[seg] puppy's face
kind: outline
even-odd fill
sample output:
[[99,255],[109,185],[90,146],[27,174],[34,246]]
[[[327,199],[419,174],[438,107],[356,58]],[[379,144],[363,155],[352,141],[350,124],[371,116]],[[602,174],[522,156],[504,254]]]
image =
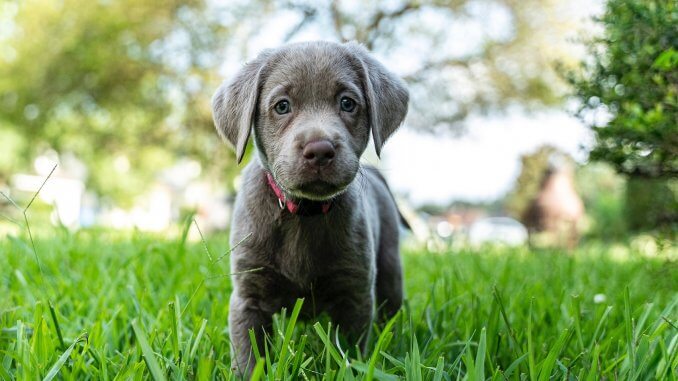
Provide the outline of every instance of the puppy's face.
[[260,92],[256,121],[254,128],[256,143],[277,183],[292,196],[317,200],[325,200],[343,191],[355,177],[359,167],[359,160],[369,140],[369,126],[365,95],[361,85],[360,72],[360,62],[346,52],[332,51],[330,45],[312,49],[308,46],[299,46],[284,52],[271,63],[266,73]]
[[407,110],[408,93],[402,82],[369,56],[360,45],[317,42],[289,45],[274,51],[265,51],[253,62],[245,66],[234,80],[221,86],[213,98],[214,116],[218,131],[235,146],[239,160],[243,155],[247,139],[252,128],[262,163],[285,192],[294,197],[318,200],[326,200],[342,192],[354,179],[359,168],[359,160],[367,145],[371,131],[378,154],[383,143],[402,122]]

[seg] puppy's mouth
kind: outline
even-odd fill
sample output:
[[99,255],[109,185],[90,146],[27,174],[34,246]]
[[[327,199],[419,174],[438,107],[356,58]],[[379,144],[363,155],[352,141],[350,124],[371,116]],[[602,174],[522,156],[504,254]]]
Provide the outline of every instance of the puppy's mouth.
[[330,199],[343,192],[345,188],[322,180],[316,180],[303,183],[290,190],[290,192],[293,196],[318,201],[325,201]]

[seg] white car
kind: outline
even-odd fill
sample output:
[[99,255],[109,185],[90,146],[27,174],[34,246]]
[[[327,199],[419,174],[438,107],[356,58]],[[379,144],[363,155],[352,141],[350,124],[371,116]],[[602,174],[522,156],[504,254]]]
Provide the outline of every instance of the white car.
[[499,243],[511,246],[519,246],[525,244],[528,239],[528,232],[524,225],[514,219],[507,217],[491,217],[481,219],[473,223],[469,230],[468,237],[470,245],[480,245],[488,243]]

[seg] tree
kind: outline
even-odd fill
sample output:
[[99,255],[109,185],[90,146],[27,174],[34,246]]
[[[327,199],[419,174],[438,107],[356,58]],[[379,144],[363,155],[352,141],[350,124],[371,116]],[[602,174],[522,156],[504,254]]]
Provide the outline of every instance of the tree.
[[288,42],[307,30],[322,31],[323,37],[341,41],[356,40],[364,44],[392,66],[408,66],[405,78],[410,87],[411,99],[408,124],[419,129],[447,133],[463,133],[465,119],[470,115],[504,111],[508,107],[517,105],[529,109],[560,104],[566,89],[564,82],[554,70],[554,63],[557,59],[567,64],[574,62],[566,36],[577,27],[577,20],[568,9],[578,4],[560,0],[465,0],[443,1],[433,0],[389,2],[370,1],[358,3],[336,0],[315,1],[301,0],[273,1],[271,15],[292,11],[296,14],[297,23],[287,30],[280,32]]
[[572,76],[571,81],[582,104],[580,114],[589,122],[591,113],[603,111],[609,115],[609,121],[601,123],[590,123],[596,137],[596,145],[591,152],[591,158],[612,164],[619,172],[633,177],[652,178],[666,178],[678,175],[678,53],[678,4],[672,0],[609,0],[604,15],[597,20],[604,28],[604,34],[587,45],[592,58],[582,64],[583,73],[579,76]]
[[[582,63],[582,73],[570,75],[570,80],[582,105],[579,114],[591,124],[597,143],[591,152],[591,159],[609,163],[620,173],[629,176],[627,192],[627,217],[632,228],[651,228],[678,220],[678,185],[675,178],[678,173],[678,26],[678,4],[672,0],[608,0],[605,12],[597,21],[603,28],[603,35],[587,43],[591,58]],[[591,116],[603,112],[610,120],[602,121]]]
[[617,240],[622,239],[628,234],[628,226],[625,216],[625,203],[626,181],[625,176],[618,174],[610,164],[602,162],[592,162],[578,167],[575,176],[575,181],[577,189],[583,200],[588,218],[587,224],[585,226],[586,235],[598,239],[612,239]]
[[528,208],[539,192],[544,177],[549,167],[550,160],[555,157],[566,157],[568,161],[572,160],[555,147],[548,145],[543,145],[531,153],[527,154],[521,156],[521,171],[512,190],[506,197],[504,204],[506,210],[509,215],[524,222],[524,216]]
[[584,206],[580,196],[575,189],[573,161],[571,157],[554,147],[544,144],[532,153],[521,156],[522,168],[514,188],[507,196],[505,202],[506,210],[513,216],[521,221],[529,231],[531,244],[573,247],[578,241],[581,227],[580,223],[584,216]]
[[[410,66],[405,74],[412,96],[409,125],[438,132],[458,132],[468,114],[500,111],[516,103],[529,108],[559,103],[563,89],[551,66],[553,59],[567,57],[564,37],[573,22],[561,8],[570,3],[563,0],[484,0],[365,2],[293,0],[264,0],[223,4],[193,0],[152,1],[148,0],[91,1],[87,0],[0,0],[0,155],[0,184],[12,174],[28,169],[35,156],[51,149],[60,154],[72,153],[89,167],[88,188],[115,201],[130,200],[161,170],[183,157],[199,161],[212,178],[232,177],[237,170],[233,156],[214,133],[209,100],[222,79],[219,70],[225,60],[237,67],[258,52],[249,50],[256,38],[276,39],[275,44],[300,38],[308,30],[322,31],[312,37],[343,41],[355,39],[365,44],[383,59]],[[293,21],[279,24],[280,19]]]
[[218,46],[228,31],[208,15],[201,1],[153,1],[123,0],[109,1],[68,0],[61,2],[42,0],[0,2],[2,22],[10,32],[0,43],[0,130],[0,147],[7,155],[0,154],[0,180],[29,166],[35,156],[51,148],[61,154],[73,153],[89,167],[88,186],[98,193],[122,200],[138,194],[148,180],[182,156],[206,162],[221,163],[221,168],[233,163],[214,131],[209,101],[219,56]]

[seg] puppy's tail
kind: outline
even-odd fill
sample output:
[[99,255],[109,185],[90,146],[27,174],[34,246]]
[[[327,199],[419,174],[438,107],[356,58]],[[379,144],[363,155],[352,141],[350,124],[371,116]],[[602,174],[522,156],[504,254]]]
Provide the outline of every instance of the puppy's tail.
[[398,208],[397,203],[389,186],[386,180],[378,169],[370,165],[364,165],[363,168],[373,174],[377,178],[381,181],[386,188],[397,210],[400,222],[406,229],[412,231],[412,227],[404,216],[400,209]]

